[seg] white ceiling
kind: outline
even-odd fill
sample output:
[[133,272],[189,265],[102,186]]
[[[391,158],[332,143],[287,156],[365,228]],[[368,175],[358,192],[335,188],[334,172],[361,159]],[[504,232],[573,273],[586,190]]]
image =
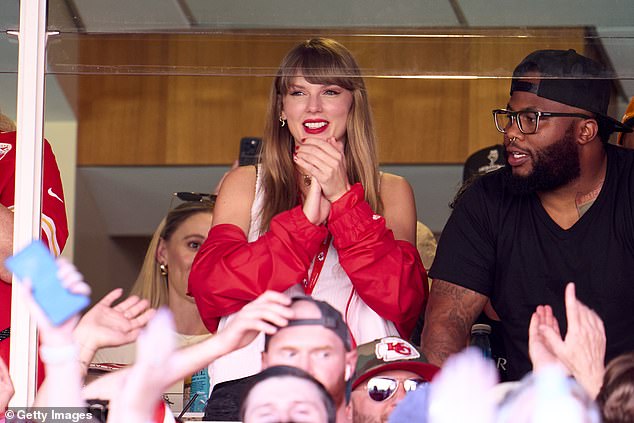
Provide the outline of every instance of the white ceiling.
[[[397,1],[375,0],[268,0],[49,0],[49,26],[64,32],[108,33],[114,32],[197,31],[219,31],[238,28],[305,28],[350,27],[474,27],[512,27],[587,26],[594,27],[622,85],[624,96],[620,99],[619,112],[624,106],[627,98],[634,96],[634,0],[403,0]],[[15,107],[17,56],[17,43],[0,33],[0,105],[10,116]],[[48,77],[46,119],[57,120],[75,119],[54,77]],[[1,0],[0,5],[0,29],[16,29],[19,19],[19,0]]]

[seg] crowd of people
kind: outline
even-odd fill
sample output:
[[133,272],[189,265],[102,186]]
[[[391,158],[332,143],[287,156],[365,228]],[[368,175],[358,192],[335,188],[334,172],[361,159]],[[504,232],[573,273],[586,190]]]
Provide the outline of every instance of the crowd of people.
[[[95,417],[95,421],[175,421],[163,394],[195,373],[207,370],[211,388],[206,394],[205,420],[257,422],[564,422],[634,422],[634,266],[634,151],[629,150],[633,109],[629,108],[622,122],[608,116],[611,87],[600,64],[571,50],[538,50],[528,55],[514,70],[508,103],[492,115],[504,144],[488,150],[487,161],[461,188],[437,246],[417,220],[413,190],[404,178],[380,171],[367,89],[355,58],[343,45],[331,39],[317,38],[300,43],[285,55],[272,85],[260,159],[256,165],[235,167],[223,179],[218,195],[176,193],[183,203],[171,209],[155,231],[132,294],[124,300],[122,289],[113,290],[83,315],[76,314],[58,327],[51,323],[31,293],[31,280],[16,285],[39,327],[43,381],[34,405],[86,408],[89,403],[107,404],[107,412]],[[52,253],[59,253],[67,234],[61,187],[51,151],[45,158],[44,179],[56,195],[43,202],[43,235]],[[467,347],[472,326],[482,314],[492,318],[505,355],[504,383],[487,352]],[[11,254],[13,187],[9,176],[0,190],[0,252],[3,259]],[[73,265],[58,258],[58,278],[66,291],[86,296],[90,289]],[[4,412],[14,391],[7,369],[9,331],[0,341],[0,412]],[[1,266],[0,315],[8,325],[11,274]],[[124,368],[86,382],[90,362],[125,364]],[[0,135],[0,141],[15,146],[15,131]],[[608,141],[614,131],[622,135],[615,146]]]

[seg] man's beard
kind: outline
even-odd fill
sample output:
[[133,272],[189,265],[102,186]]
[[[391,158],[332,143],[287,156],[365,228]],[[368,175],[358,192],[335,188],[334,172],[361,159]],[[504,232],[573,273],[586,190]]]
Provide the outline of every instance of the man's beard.
[[388,422],[389,414],[384,411],[379,415],[369,414],[365,414],[364,410],[358,410],[353,406],[353,416],[352,423],[379,423]]
[[520,195],[529,194],[536,192],[550,191],[565,185],[580,176],[580,160],[573,133],[573,125],[571,124],[561,139],[546,147],[531,154],[533,161],[533,168],[531,173],[526,176],[514,175],[511,167],[507,166],[503,171],[507,185],[512,193]]

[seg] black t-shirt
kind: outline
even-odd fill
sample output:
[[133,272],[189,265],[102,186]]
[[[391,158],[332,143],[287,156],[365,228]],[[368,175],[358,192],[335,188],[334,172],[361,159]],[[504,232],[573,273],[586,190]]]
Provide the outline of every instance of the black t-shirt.
[[634,152],[607,144],[607,170],[605,182],[595,202],[571,229],[564,230],[551,219],[535,194],[521,196],[511,194],[506,187],[503,170],[484,175],[469,188],[458,202],[442,233],[433,265],[429,273],[432,277],[466,287],[489,297],[503,324],[509,378],[518,379],[531,369],[528,353],[528,327],[531,315],[539,304],[551,304],[563,334],[566,330],[564,289],[567,282],[574,281],[578,298],[600,315],[605,324],[607,336],[607,361],[620,353],[634,350]]

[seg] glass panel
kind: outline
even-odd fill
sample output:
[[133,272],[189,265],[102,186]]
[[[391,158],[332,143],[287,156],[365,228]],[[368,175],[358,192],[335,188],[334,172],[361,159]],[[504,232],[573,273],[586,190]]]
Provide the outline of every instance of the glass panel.
[[[133,25],[135,9],[127,9],[125,20],[121,10],[84,13],[56,13],[50,29],[62,29],[62,33],[51,38],[48,51],[47,127],[53,121],[75,122],[78,161],[77,184],[78,205],[93,202],[90,212],[77,210],[78,225],[85,224],[94,233],[95,224],[82,223],[80,216],[99,219],[105,240],[123,257],[125,238],[149,235],[163,214],[171,191],[210,191],[237,155],[240,137],[261,135],[270,85],[282,55],[300,40],[319,35],[335,38],[351,50],[361,65],[373,107],[380,144],[380,156],[385,168],[409,177],[418,198],[418,213],[439,233],[449,213],[448,203],[459,184],[464,158],[479,148],[502,141],[491,119],[491,109],[507,105],[509,79],[516,64],[530,51],[540,48],[574,48],[615,67],[616,76],[612,115],[619,118],[633,93],[634,66],[627,65],[634,52],[634,37],[630,30],[610,27],[518,28],[502,27],[512,22],[507,15],[492,28],[459,26],[439,18],[439,27],[425,21],[420,25],[398,25],[390,18],[380,25],[381,14],[350,19],[360,25],[321,21],[321,28],[314,28],[304,15],[293,23],[301,28],[288,30],[288,21],[274,21],[290,10],[273,6],[266,11],[241,3],[236,8],[250,11],[240,15],[231,7],[217,9],[208,2],[173,2],[188,7],[189,25],[162,30],[163,21],[150,14],[142,27]],[[87,256],[96,248],[80,247],[77,254],[100,270],[93,275],[107,285],[122,278],[115,276],[124,266],[100,266]],[[138,263],[129,264],[125,282],[133,281]],[[264,29],[253,24],[253,15],[261,15]],[[441,178],[443,183],[432,185],[425,182]],[[82,10],[92,2],[81,3]]]
[[5,31],[10,30],[14,30],[18,29],[19,25],[19,0],[5,0],[0,3],[0,32],[4,33]]
[[[434,1],[334,0],[312,1],[286,0],[49,0],[49,30],[61,32],[49,38],[45,134],[55,149],[64,181],[71,232],[67,250],[91,284],[95,300],[116,286],[129,287],[136,277],[149,235],[167,211],[173,191],[211,191],[238,154],[240,137],[261,136],[271,80],[283,55],[300,40],[316,36],[333,37],[348,47],[359,60],[372,102],[383,170],[405,176],[414,187],[420,219],[439,234],[450,212],[447,206],[461,182],[463,160],[474,150],[502,141],[491,119],[491,109],[505,107],[508,97],[509,79],[516,64],[530,51],[540,48],[573,48],[599,59],[611,69],[605,76],[615,81],[611,116],[620,117],[634,92],[634,8],[624,0],[534,0],[438,0]],[[0,87],[5,98],[0,106],[15,109],[15,78],[18,44],[0,32]],[[18,19],[18,0],[0,1],[0,29],[16,29]]]

